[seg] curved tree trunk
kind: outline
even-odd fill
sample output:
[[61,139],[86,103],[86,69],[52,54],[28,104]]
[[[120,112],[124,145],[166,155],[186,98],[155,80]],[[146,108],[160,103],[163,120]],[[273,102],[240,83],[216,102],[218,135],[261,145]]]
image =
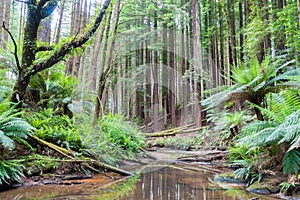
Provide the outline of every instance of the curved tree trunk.
[[[18,69],[17,79],[14,86],[13,91],[11,98],[12,102],[18,103],[19,107],[21,106],[24,99],[26,90],[30,81],[31,77],[42,71],[51,67],[63,60],[66,55],[70,53],[73,49],[81,46],[87,42],[96,31],[99,26],[110,3],[110,0],[106,0],[102,8],[94,22],[93,26],[82,36],[74,39],[70,42],[66,43],[56,50],[52,52],[52,55],[44,60],[34,64],[36,53],[42,49],[52,50],[52,47],[37,47],[37,33],[41,20],[47,17],[52,14],[58,3],[58,0],[54,1],[46,0],[37,2],[33,0],[29,0],[27,5],[28,9],[27,15],[27,19],[24,32],[24,42],[22,58],[22,62],[20,64],[17,58],[17,54],[15,51],[15,56],[17,64],[17,71]],[[15,46],[17,48],[16,43]]]

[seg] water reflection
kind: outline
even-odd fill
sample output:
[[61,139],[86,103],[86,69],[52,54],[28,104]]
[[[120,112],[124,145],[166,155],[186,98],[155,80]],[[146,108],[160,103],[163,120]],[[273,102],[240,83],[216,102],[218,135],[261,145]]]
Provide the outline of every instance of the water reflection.
[[211,173],[203,171],[198,171],[196,172],[167,167],[153,172],[144,173],[141,178],[136,184],[135,190],[132,191],[120,200],[183,200],[195,199],[212,200],[235,199],[235,198],[227,196],[226,191],[221,189],[214,185],[209,182],[208,178],[214,176]]
[[[167,167],[147,166],[140,175],[123,180],[119,180],[116,184],[111,184],[110,180],[105,179],[102,176],[87,180],[82,185],[55,185],[39,186],[23,187],[5,192],[0,193],[0,199],[9,199],[7,200],[16,199],[20,200],[23,199],[63,199],[67,200],[72,199],[82,199],[117,200],[225,200],[246,199],[250,199],[254,197],[248,193],[238,190],[235,195],[230,194],[216,185],[210,182],[209,179],[213,179],[214,173],[210,171],[201,170],[201,169],[192,171],[181,168],[184,166],[171,166]],[[261,197],[258,199],[270,199],[267,197]]]

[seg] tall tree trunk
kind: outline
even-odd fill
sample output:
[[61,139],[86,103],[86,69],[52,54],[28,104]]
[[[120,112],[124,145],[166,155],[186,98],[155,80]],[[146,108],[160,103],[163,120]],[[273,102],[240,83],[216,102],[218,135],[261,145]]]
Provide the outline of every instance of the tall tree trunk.
[[200,31],[199,18],[199,13],[198,8],[199,10],[198,0],[192,0],[193,24],[193,31],[192,29],[193,37],[193,42],[194,62],[194,119],[198,128],[202,123],[201,114],[200,97],[198,85],[200,70],[202,70],[201,59],[200,54],[201,56],[200,37]]
[[[186,67],[188,59],[186,52],[187,50],[188,52],[188,48],[186,48],[185,31],[186,26],[185,25],[185,21],[186,23],[185,17],[182,17],[181,20],[181,27],[182,25],[181,32],[181,68],[182,86],[182,108],[181,117],[184,121],[185,119],[185,117],[188,113],[187,107],[188,101],[188,80],[185,76]],[[181,0],[181,6],[184,6],[185,2],[186,4],[185,0]],[[188,38],[187,35],[186,37]]]
[[92,54],[91,63],[91,67],[89,71],[89,75],[88,76],[91,82],[90,81],[90,86],[89,88],[93,91],[97,90],[96,89],[97,79],[96,73],[97,74],[98,59],[102,43],[104,33],[105,29],[105,21],[107,20],[104,20],[102,24],[102,27],[100,31],[97,35],[94,44],[94,46]]
[[[149,48],[150,43],[150,39],[147,39],[145,43],[146,47],[145,53],[146,55],[146,68],[145,72],[146,76],[146,94],[145,100],[146,98],[145,107],[145,124],[149,124],[151,121],[150,113],[151,103],[151,75],[150,77],[151,71],[151,52]],[[149,34],[151,30],[150,17],[151,16],[147,16],[147,31]]]
[[[0,21],[1,25],[0,23],[1,27],[4,21],[4,17],[5,9],[4,10],[5,6],[4,8],[4,3],[0,3]],[[2,43],[3,37],[3,32],[4,34],[3,29],[2,27],[0,30],[0,47],[3,47],[3,41]]]
[[[265,44],[265,55],[269,55],[271,52],[271,35],[269,32],[265,35],[265,39],[264,37],[265,41],[264,42]],[[264,0],[264,6],[265,10],[264,8],[265,12],[264,19],[266,24],[269,25],[269,2],[268,0]]]
[[[20,11],[21,15],[20,13],[19,24],[18,40],[18,46],[22,45],[21,44],[22,37],[24,25],[22,24],[24,24],[25,12],[25,7],[23,3],[22,2],[20,9]],[[2,28],[0,31],[0,42],[1,40],[1,32]],[[0,17],[1,19],[1,15],[0,13]],[[0,12],[1,14],[1,10]]]
[[243,7],[242,2],[239,2],[239,27],[240,35],[240,39],[239,43],[240,42],[239,46],[240,52],[240,61],[242,61],[243,63],[244,59],[244,54],[243,49],[244,37],[242,29],[243,27]]
[[[153,115],[154,130],[155,132],[158,131],[159,127],[159,97],[158,78],[158,54],[157,50],[154,50],[153,55],[153,80],[154,84],[153,89],[153,107],[154,117]],[[158,41],[158,35],[157,31],[158,26],[157,17],[157,11],[155,11],[154,18],[154,23],[153,27],[155,32],[154,39],[153,43],[156,44]]]
[[[5,0],[5,6],[4,11],[5,9],[4,15],[4,19],[5,25],[8,29],[10,26],[10,16],[11,4],[11,0]],[[3,35],[3,40],[4,42],[8,42],[8,32],[4,32]],[[5,44],[3,47],[5,49],[7,48]]]
[[[171,121],[172,126],[175,127],[176,127],[176,108],[175,93],[176,95],[175,86],[175,46],[174,41],[175,43],[175,35],[174,24],[169,28],[169,57],[170,75],[170,86],[169,90],[170,100]],[[172,21],[171,23],[176,23],[173,21]]]
[[[170,113],[169,108],[169,101],[168,96],[169,98],[168,83],[169,77],[168,73],[165,72],[168,70],[163,70],[166,69],[168,66],[168,51],[167,53],[168,45],[167,47],[168,41],[167,22],[165,21],[164,20],[162,26],[163,28],[162,39],[164,47],[163,46],[162,55],[162,68],[164,69],[161,70],[162,74],[162,103],[164,111],[165,124],[167,122],[169,113]],[[163,14],[167,12],[165,10],[163,7]]]
[[223,26],[223,22],[222,7],[220,1],[219,3],[218,11],[219,13],[219,18],[220,30],[219,28],[220,34],[220,64],[221,80],[221,85],[225,84],[225,73],[226,75],[225,71],[227,70],[225,70],[224,53],[225,55],[224,46],[224,39]]
[[236,29],[235,22],[234,5],[234,0],[228,0],[227,6],[228,4],[229,26],[230,30],[229,43],[229,64],[233,66],[237,66],[236,51]]
[[59,15],[58,23],[56,32],[55,43],[57,44],[59,42],[61,34],[61,30],[63,15],[64,15],[65,3],[66,0],[62,0],[60,4],[60,8]]

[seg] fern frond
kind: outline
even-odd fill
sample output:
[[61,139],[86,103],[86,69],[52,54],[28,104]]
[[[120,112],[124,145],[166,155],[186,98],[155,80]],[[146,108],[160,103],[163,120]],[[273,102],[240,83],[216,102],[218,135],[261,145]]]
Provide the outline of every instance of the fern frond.
[[19,162],[14,160],[10,160],[4,161],[0,160],[0,185],[2,185],[4,183],[10,184],[10,181],[16,181],[20,182],[21,180],[21,176],[25,176],[23,174],[23,167]]
[[4,132],[0,130],[0,144],[5,148],[6,148],[10,150],[14,148],[14,142],[10,137],[6,136]]
[[286,174],[297,174],[299,172],[300,168],[300,152],[297,150],[292,150],[287,152],[286,152],[284,157],[283,160],[283,172]]
[[269,127],[271,128],[265,128],[258,132],[254,132],[253,134],[246,136],[242,138],[237,141],[239,145],[246,145],[250,147],[255,147],[263,145],[265,145],[267,139],[274,130],[274,127]]
[[287,142],[287,143],[291,142],[300,136],[300,124],[294,124],[296,125],[289,126],[284,129],[285,133],[282,139],[278,142],[279,144],[282,143]]

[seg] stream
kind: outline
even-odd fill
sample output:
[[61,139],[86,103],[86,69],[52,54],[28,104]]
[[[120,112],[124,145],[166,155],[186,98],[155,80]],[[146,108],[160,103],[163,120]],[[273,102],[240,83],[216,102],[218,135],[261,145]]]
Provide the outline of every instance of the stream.
[[26,186],[0,193],[0,200],[43,199],[62,199],[66,200],[73,199],[125,200],[216,200],[255,199],[265,200],[276,198],[273,196],[259,196],[244,191],[241,185],[236,185],[235,189],[229,189],[224,186],[213,182],[214,176],[220,171],[229,171],[225,167],[215,166],[215,163],[192,163],[174,162],[175,158],[186,154],[188,152],[169,151],[159,152],[154,155],[160,159],[143,166],[131,164],[124,168],[135,172],[139,171],[134,177],[118,177],[116,174],[114,180],[98,175],[90,179],[67,181],[60,185],[36,185]]

